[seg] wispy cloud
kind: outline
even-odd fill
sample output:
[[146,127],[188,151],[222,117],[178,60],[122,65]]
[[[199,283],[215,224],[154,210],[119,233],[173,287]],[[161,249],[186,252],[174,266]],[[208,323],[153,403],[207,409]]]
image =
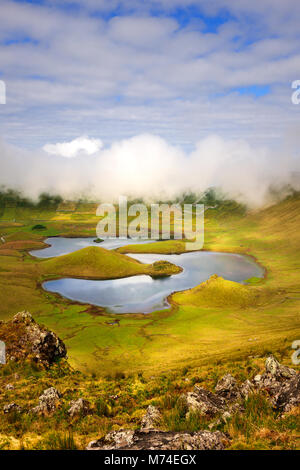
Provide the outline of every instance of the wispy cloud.
[[147,134],[143,134],[132,138],[116,141],[109,146],[93,152],[100,143],[86,137],[69,142],[44,147],[50,154],[44,151],[25,151],[0,142],[0,166],[1,182],[8,187],[13,186],[35,198],[43,191],[59,193],[66,198],[84,196],[107,201],[116,198],[122,194],[143,197],[154,200],[173,197],[186,190],[201,192],[212,186],[220,187],[225,194],[253,206],[258,206],[267,203],[270,186],[279,188],[290,183],[293,179],[293,172],[300,170],[299,149],[299,134],[289,136],[288,144],[275,152],[259,146],[250,146],[247,142],[237,139],[225,140],[215,135],[210,136],[198,141],[192,152],[186,152],[159,137]]
[[[241,137],[252,142],[257,139],[266,145],[279,140],[287,129],[299,118],[299,111],[290,101],[290,83],[298,77],[300,68],[299,35],[300,5],[295,0],[236,1],[214,0],[106,1],[84,0],[31,2],[1,0],[0,58],[1,76],[7,83],[7,105],[0,107],[1,135],[8,141],[30,147],[42,146],[47,141],[71,140],[85,133],[98,137],[99,126],[104,143],[144,132],[159,134],[170,142],[191,147],[200,138],[212,132],[227,138]],[[267,90],[261,95],[253,93],[254,88]]]
[[[293,167],[298,169],[299,154],[290,145],[299,130],[300,107],[291,103],[291,83],[299,78],[300,64],[300,3],[294,0],[152,0],[47,0],[34,2],[10,0],[2,0],[0,7],[1,20],[0,39],[0,79],[6,81],[7,93],[6,106],[0,105],[0,135],[7,144],[1,144],[1,170],[0,183],[16,185],[34,193],[47,188],[69,195],[76,190],[101,193],[99,188],[128,190],[150,192],[150,184],[171,192],[183,187],[183,174],[187,185],[200,189],[217,183],[227,191],[249,198],[252,190],[252,203],[262,202],[272,178],[277,182],[288,181]],[[238,162],[242,162],[242,170],[238,170]],[[106,186],[109,177],[114,182]],[[237,178],[230,178],[234,171]],[[90,135],[89,139],[78,136]]]

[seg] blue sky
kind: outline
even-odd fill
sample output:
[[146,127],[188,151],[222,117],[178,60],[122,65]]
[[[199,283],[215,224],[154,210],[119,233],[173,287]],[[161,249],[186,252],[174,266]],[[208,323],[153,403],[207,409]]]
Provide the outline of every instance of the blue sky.
[[0,6],[2,22],[0,33],[0,76],[7,86],[7,104],[0,107],[0,137],[6,141],[25,148],[39,148],[46,144],[71,140],[83,135],[101,139],[105,145],[143,133],[150,133],[160,136],[170,143],[191,150],[200,139],[215,134],[230,139],[243,139],[248,142],[258,142],[262,145],[275,145],[298,121],[299,109],[291,104],[291,82],[300,78],[299,26],[300,6],[296,0],[254,0],[250,2],[243,0],[109,0],[2,0]]

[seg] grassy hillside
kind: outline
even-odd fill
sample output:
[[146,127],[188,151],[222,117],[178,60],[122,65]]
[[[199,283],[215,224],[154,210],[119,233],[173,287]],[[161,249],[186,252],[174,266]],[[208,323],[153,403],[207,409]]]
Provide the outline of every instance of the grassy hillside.
[[48,260],[42,263],[41,269],[44,275],[58,277],[75,277],[97,279],[110,279],[126,277],[141,274],[146,274],[156,276],[162,276],[180,273],[181,269],[170,263],[161,264],[160,266],[143,264],[127,256],[118,253],[114,251],[107,250],[100,247],[96,247],[90,246],[76,252]]
[[201,307],[235,308],[247,308],[262,305],[266,303],[269,297],[266,289],[259,287],[251,287],[242,285],[231,281],[225,280],[221,277],[215,275],[210,277],[210,279],[195,287],[189,290],[173,294],[171,298],[173,303],[180,305],[187,305]]
[[[4,320],[20,310],[29,309],[36,319],[55,331],[66,342],[72,366],[99,373],[143,371],[145,374],[188,366],[198,366],[242,359],[251,355],[265,355],[269,352],[284,352],[289,355],[292,341],[300,338],[300,278],[299,274],[300,256],[300,198],[290,198],[268,209],[243,214],[210,210],[206,212],[205,231],[205,249],[251,255],[267,270],[264,280],[252,279],[249,288],[225,283],[206,289],[202,286],[191,293],[174,294],[171,309],[146,315],[108,315],[101,308],[78,304],[42,290],[39,286],[40,280],[51,275],[78,275],[78,264],[84,266],[80,251],[69,259],[67,272],[66,263],[60,264],[59,259],[43,261],[34,259],[27,254],[29,244],[42,244],[42,238],[54,233],[80,236],[83,232],[92,236],[96,226],[96,219],[92,212],[70,213],[48,213],[49,219],[43,223],[47,228],[43,233],[33,234],[32,227],[36,221],[21,218],[13,222],[0,222],[0,232],[9,238],[0,247],[0,317]],[[131,259],[121,258],[119,253],[105,255],[95,266],[87,253],[86,267],[93,271],[92,278],[102,263],[103,275],[110,277],[149,268],[138,264]],[[184,243],[179,241],[165,241],[146,245],[132,246],[117,251],[162,252],[183,252]],[[112,269],[106,256],[114,256],[116,272]]]
[[[197,367],[185,367],[179,370],[153,374],[149,377],[136,373],[131,373],[126,376],[122,373],[109,373],[105,376],[92,376],[70,369],[63,360],[48,371],[43,370],[34,363],[17,364],[15,361],[0,369],[0,387],[3,392],[0,396],[0,408],[14,401],[22,408],[23,413],[2,414],[0,422],[0,449],[22,449],[57,450],[84,449],[91,440],[97,439],[112,430],[138,428],[148,405],[158,406],[161,412],[160,430],[193,432],[204,429],[209,430],[211,426],[229,434],[231,438],[230,449],[299,449],[299,407],[279,418],[278,412],[274,410],[265,395],[252,394],[242,403],[245,409],[244,413],[234,412],[230,420],[222,421],[216,426],[217,417],[202,416],[195,414],[187,419],[180,401],[181,394],[191,391],[196,384],[213,392],[217,381],[227,373],[231,373],[240,383],[264,371],[265,358],[249,357],[245,360],[233,361],[229,364],[222,360]],[[51,386],[57,388],[62,396],[59,405],[54,413],[44,416],[36,415],[27,411],[37,405],[41,392]],[[90,414],[70,417],[68,413],[71,401],[80,397],[89,401],[91,408]],[[285,364],[290,365],[290,358],[287,353],[277,355]],[[14,389],[7,389],[8,384],[12,385]]]

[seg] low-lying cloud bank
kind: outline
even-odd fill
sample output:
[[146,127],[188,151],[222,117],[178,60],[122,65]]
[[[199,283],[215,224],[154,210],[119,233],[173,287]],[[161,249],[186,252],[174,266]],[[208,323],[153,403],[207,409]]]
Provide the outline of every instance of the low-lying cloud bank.
[[170,198],[183,191],[189,190],[197,192],[205,191],[208,187],[218,187],[228,196],[252,206],[260,206],[268,202],[269,190],[271,186],[279,188],[291,183],[296,189],[300,189],[299,175],[300,163],[296,142],[290,139],[287,145],[279,151],[275,152],[265,148],[254,148],[243,140],[225,140],[215,135],[210,136],[198,142],[193,151],[188,154],[181,149],[171,145],[159,137],[145,134],[114,143],[108,148],[103,148],[101,140],[88,138],[84,136],[69,142],[47,145],[43,149],[36,151],[25,151],[0,141],[0,185],[20,190],[31,198],[36,198],[42,192],[56,193],[67,199],[82,197],[96,198],[103,201],[109,201],[123,194],[155,200],[162,198]]

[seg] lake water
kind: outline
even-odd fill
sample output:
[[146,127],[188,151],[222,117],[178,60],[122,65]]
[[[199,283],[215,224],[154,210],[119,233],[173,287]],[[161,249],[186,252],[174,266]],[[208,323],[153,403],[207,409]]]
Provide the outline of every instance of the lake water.
[[[67,278],[52,281],[48,281],[43,284],[44,289],[50,292],[58,293],[69,299],[104,307],[111,313],[150,313],[154,311],[169,308],[167,297],[173,292],[191,288],[208,279],[211,275],[217,274],[231,281],[242,282],[252,277],[263,277],[263,270],[253,260],[242,255],[201,251],[176,255],[146,254],[127,254],[131,257],[144,263],[152,263],[159,260],[165,260],[182,267],[184,272],[165,278],[153,279],[149,276],[142,275],[112,280],[90,280]],[[59,248],[64,251],[71,252],[93,243],[87,239],[72,239],[59,239],[71,241],[68,248],[66,242],[61,243]],[[98,245],[110,249],[115,241],[113,248],[127,244],[131,240],[106,240],[112,244],[104,242]],[[64,254],[58,249],[58,243],[52,253]],[[86,244],[82,246],[82,240],[85,240]],[[43,251],[51,250],[48,248]]]
[[100,243],[94,243],[95,237],[91,238],[73,238],[55,237],[51,237],[47,239],[46,238],[45,243],[49,244],[50,246],[43,249],[31,251],[30,254],[36,257],[41,258],[48,258],[55,257],[71,253],[86,247],[91,246],[98,246],[102,247],[106,249],[115,249],[127,245],[133,244],[150,243],[155,241],[153,240],[143,240],[121,239],[107,239]]

